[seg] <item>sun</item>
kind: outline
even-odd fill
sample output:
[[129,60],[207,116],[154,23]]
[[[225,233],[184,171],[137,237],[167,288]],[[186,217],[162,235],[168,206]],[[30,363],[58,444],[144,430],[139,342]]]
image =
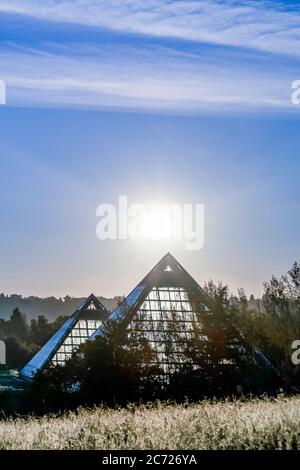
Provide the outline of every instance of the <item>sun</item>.
[[166,240],[172,238],[172,222],[170,216],[165,211],[161,210],[158,210],[150,212],[142,218],[142,229],[143,235],[145,239],[154,240]]

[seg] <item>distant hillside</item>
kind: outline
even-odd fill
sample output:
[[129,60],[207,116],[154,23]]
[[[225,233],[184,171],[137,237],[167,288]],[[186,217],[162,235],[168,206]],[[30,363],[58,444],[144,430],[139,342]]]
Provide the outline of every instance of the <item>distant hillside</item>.
[[[22,313],[26,314],[27,320],[31,320],[39,315],[44,315],[49,321],[53,321],[59,316],[71,315],[81,304],[86,299],[67,296],[63,298],[58,299],[54,297],[43,298],[35,297],[36,296],[25,297],[15,294],[8,296],[0,293],[0,318],[4,319],[8,319],[15,308],[19,308]],[[106,298],[99,296],[98,298],[109,311],[111,311],[115,309],[117,305],[117,298]]]
[[[15,294],[9,296],[2,293],[0,296],[0,319],[8,319],[15,308],[19,308],[22,313],[26,314],[27,320],[31,320],[39,315],[44,315],[49,321],[53,321],[59,316],[64,316],[71,315],[81,304],[86,299],[82,297],[79,298],[67,296],[59,299],[52,297],[42,298],[33,296],[25,297]],[[98,296],[99,299],[108,310],[112,311],[116,308],[119,297],[109,298]],[[263,300],[259,299],[256,299],[252,295],[248,301],[248,308],[264,312]]]

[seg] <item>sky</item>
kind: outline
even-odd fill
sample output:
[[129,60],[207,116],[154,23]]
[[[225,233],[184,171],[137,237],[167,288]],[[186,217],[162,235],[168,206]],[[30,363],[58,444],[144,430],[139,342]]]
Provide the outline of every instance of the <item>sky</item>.
[[[261,295],[263,282],[286,271],[299,256],[300,198],[299,118],[300,106],[292,103],[292,82],[300,79],[300,1],[231,0],[227,1],[115,0],[0,0],[0,79],[6,83],[8,102],[0,107],[0,207],[1,213],[0,248],[0,292],[45,296],[86,296],[93,292],[97,295],[110,296],[127,294],[166,252],[171,251],[200,284],[211,278],[228,284],[233,291],[242,286],[250,294]],[[101,203],[117,204],[119,195],[127,195],[130,203],[202,203],[205,207],[205,241],[202,251],[186,251],[183,241],[99,240],[96,236],[96,208]]]

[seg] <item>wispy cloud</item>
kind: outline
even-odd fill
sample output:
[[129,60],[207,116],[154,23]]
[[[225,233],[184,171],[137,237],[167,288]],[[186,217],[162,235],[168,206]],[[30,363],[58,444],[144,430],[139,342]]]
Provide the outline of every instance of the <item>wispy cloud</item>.
[[255,66],[250,62],[250,67],[245,67],[245,58],[241,61],[235,61],[235,55],[227,54],[226,60],[216,51],[213,58],[209,56],[210,51],[201,49],[201,53],[186,53],[160,46],[136,47],[107,45],[101,48],[77,45],[77,53],[75,57],[72,53],[74,45],[61,47],[52,45],[47,51],[36,50],[11,46],[0,52],[0,76],[8,83],[8,90],[12,90],[12,102],[21,103],[67,104],[97,106],[116,106],[173,110],[196,110],[215,108],[223,109],[241,107],[248,109],[276,107],[283,108],[290,106],[290,80],[291,72],[280,67],[271,61],[267,70],[264,66],[265,60],[263,56]]
[[[123,0],[50,0],[46,2],[42,0],[1,0],[0,12],[18,15],[27,15],[31,17],[30,23],[20,21],[20,26],[28,29],[20,42],[3,42],[0,46],[0,78],[8,84],[7,104],[28,104],[121,107],[172,110],[198,111],[204,109],[285,109],[292,107],[290,85],[297,78],[300,65],[300,14],[279,2],[248,0],[211,1]],[[42,20],[71,23],[72,34],[60,44],[49,23],[43,23],[43,31],[49,27],[48,43],[40,39],[40,30],[30,31]],[[110,37],[94,34],[94,26],[122,33],[122,37],[113,33]],[[140,34],[138,41],[130,39],[129,33]],[[81,28],[82,23],[90,27]]]
[[0,12],[28,15],[46,20],[82,24],[124,32],[143,34],[154,36],[171,37],[210,43],[246,47],[273,52],[300,56],[299,44],[300,40],[300,14],[299,9],[288,8],[284,2],[271,0],[205,0],[199,1],[191,0],[53,0],[2,0],[0,4]]

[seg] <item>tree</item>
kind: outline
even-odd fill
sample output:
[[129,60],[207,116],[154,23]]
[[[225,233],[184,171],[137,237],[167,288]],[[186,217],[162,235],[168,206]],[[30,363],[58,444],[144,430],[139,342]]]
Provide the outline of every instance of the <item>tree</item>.
[[297,334],[299,333],[300,323],[300,265],[296,261],[286,275],[282,275],[279,279],[273,276],[270,281],[264,284],[265,291],[264,298],[264,305],[267,312],[275,317],[279,317],[283,322]]
[[204,396],[212,396],[219,397],[252,393],[275,392],[279,382],[274,369],[266,367],[263,356],[249,343],[239,327],[238,318],[239,307],[244,311],[248,308],[243,291],[239,292],[241,299],[230,297],[228,287],[221,283],[215,284],[210,280],[204,287],[207,296],[206,303],[210,310],[208,312],[195,302],[195,308],[198,313],[199,322],[194,327],[194,335],[187,343],[185,354],[186,358],[183,367],[171,377],[170,384],[171,394],[178,398],[188,397],[194,399],[198,399]]
[[36,350],[34,346],[21,341],[17,338],[12,336],[5,339],[7,351],[7,364],[12,367],[21,367],[27,363],[31,357],[35,354]]
[[34,394],[45,395],[51,401],[51,397],[64,396],[63,403],[69,395],[71,403],[89,404],[102,403],[110,405],[119,405],[138,400],[142,397],[149,399],[153,398],[155,391],[155,381],[151,363],[152,352],[145,342],[138,343],[134,340],[129,339],[126,331],[117,324],[112,322],[107,324],[103,335],[98,337],[94,342],[88,341],[66,362],[65,366],[51,366],[37,376],[34,382]]
[[50,337],[52,333],[52,327],[49,323],[47,319],[42,315],[39,315],[37,319],[32,319],[30,325],[30,338],[33,343],[39,346],[42,346]]
[[10,323],[11,335],[23,340],[26,338],[28,331],[25,314],[21,313],[19,309],[15,308],[12,313],[11,317],[10,318]]
[[267,338],[270,346],[270,354],[274,361],[282,372],[286,380],[299,387],[300,385],[300,369],[292,363],[291,358],[292,351],[291,347],[294,340],[300,338],[300,264],[295,262],[290,270],[279,278],[273,276],[270,281],[264,284],[265,291],[264,296],[264,306],[267,317],[268,328],[265,329]]

